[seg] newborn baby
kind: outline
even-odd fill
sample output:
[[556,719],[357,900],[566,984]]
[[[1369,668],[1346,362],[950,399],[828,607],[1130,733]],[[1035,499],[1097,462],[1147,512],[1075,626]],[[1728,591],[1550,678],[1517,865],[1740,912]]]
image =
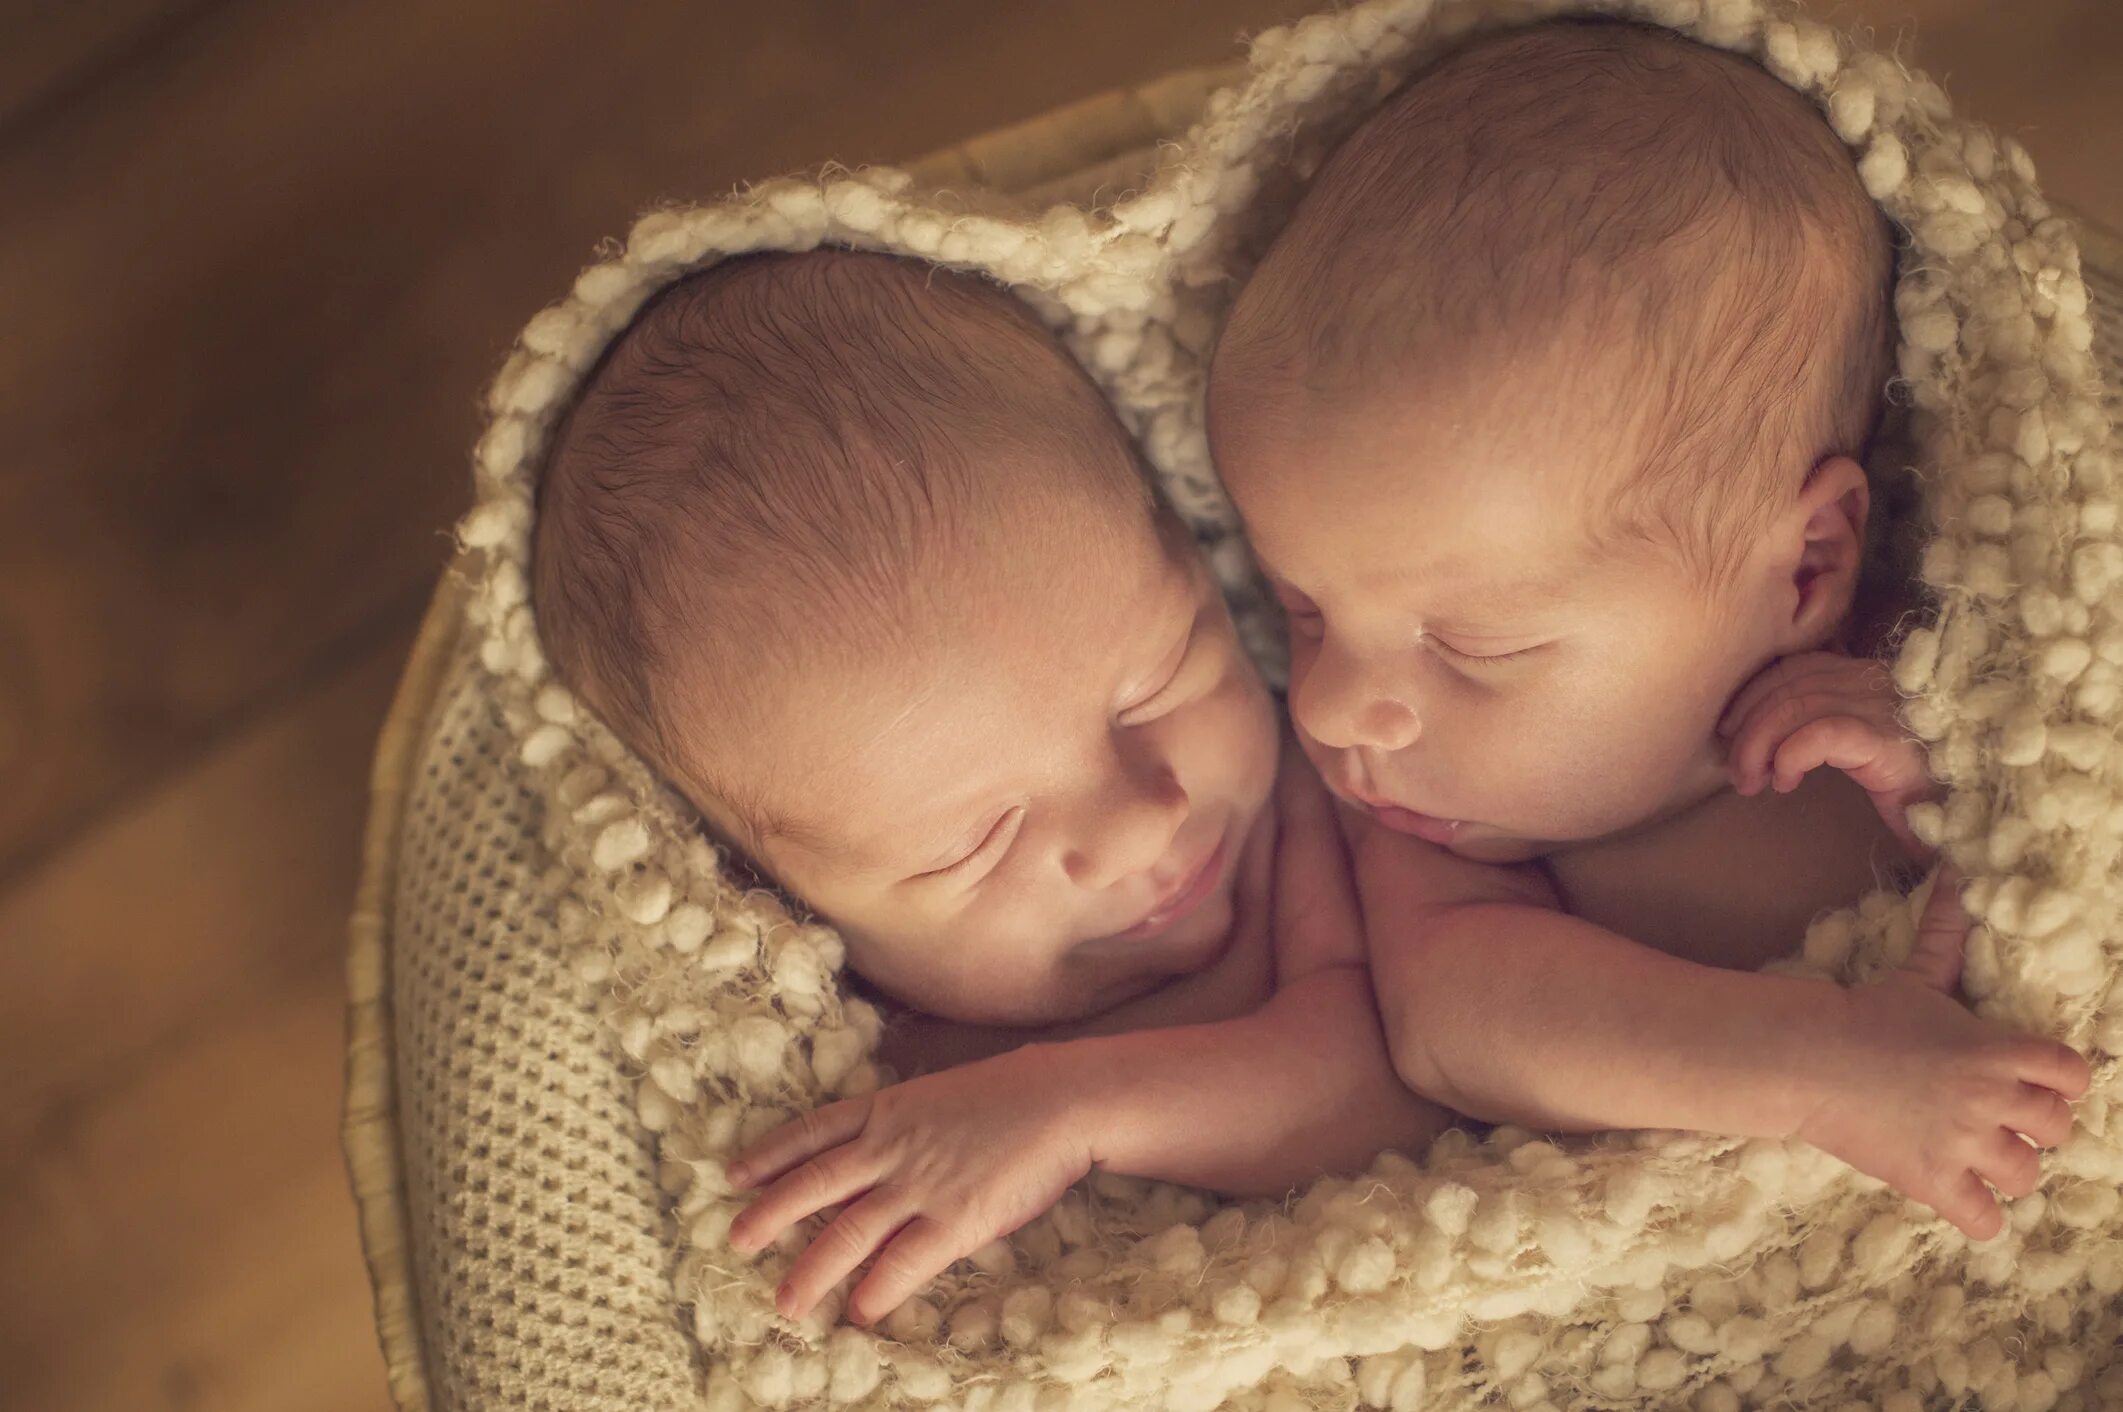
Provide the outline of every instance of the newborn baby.
[[1660,1127],[1807,1139],[1928,1203],[1973,1236],[1995,1234],[2002,1218],[1985,1183],[2021,1196],[2038,1180],[2037,1144],[2062,1141],[2088,1069],[2067,1047],[1982,1024],[1951,1000],[1962,940],[1947,894],[1904,972],[1853,991],[1743,970],[1790,951],[1815,913],[1853,901],[1901,859],[1907,805],[1931,791],[1921,750],[1901,733],[1880,656],[1900,608],[1863,590],[1871,490],[1861,464],[1892,366],[1889,236],[1838,142],[1805,100],[1748,62],[1636,25],[1563,21],[1476,44],[1426,74],[1367,121],[1328,161],[1238,300],[1214,359],[1208,414],[1215,459],[1291,619],[1291,715],[1309,758],[1360,818],[1359,883],[1380,999],[1398,1069],[1413,1087],[1469,1115],[1553,1129]]
[[1039,1213],[1093,1166],[1231,1191],[1279,1194],[1324,1171],[1358,1169],[1385,1146],[1419,1150],[1450,1118],[1395,1077],[1371,994],[1346,860],[1326,793],[1301,760],[1279,782],[1276,712],[1188,535],[1150,491],[1132,443],[1097,389],[1019,300],[980,281],[881,255],[825,252],[732,261],[666,290],[612,347],[559,431],[541,488],[532,580],[542,636],[558,673],[695,805],[711,830],[843,933],[851,970],[926,1019],[893,1026],[887,1056],[907,1071],[994,1056],[822,1110],[748,1157],[739,1185],[833,1147],[746,1211],[730,1235],[744,1249],[829,1203],[852,1202],[789,1273],[779,1304],[800,1316],[873,1251],[884,1251],[849,1307],[864,1322],[889,1311],[952,1261]]

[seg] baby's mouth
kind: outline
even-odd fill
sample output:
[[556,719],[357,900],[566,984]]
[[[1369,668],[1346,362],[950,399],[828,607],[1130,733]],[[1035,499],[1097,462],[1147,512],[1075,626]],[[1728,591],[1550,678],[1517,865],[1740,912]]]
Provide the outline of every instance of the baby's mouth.
[[1443,819],[1392,805],[1367,803],[1365,807],[1381,826],[1437,845],[1450,847],[1457,840],[1464,826],[1463,821]]
[[1124,941],[1142,940],[1158,935],[1192,913],[1214,893],[1222,877],[1228,849],[1228,836],[1220,839],[1205,859],[1177,882],[1138,920],[1125,929],[1113,934],[1113,940]]
[[1353,785],[1334,783],[1332,787],[1335,793],[1361,808],[1383,827],[1441,846],[1451,846],[1458,838],[1465,825],[1464,821],[1447,819],[1412,810]]

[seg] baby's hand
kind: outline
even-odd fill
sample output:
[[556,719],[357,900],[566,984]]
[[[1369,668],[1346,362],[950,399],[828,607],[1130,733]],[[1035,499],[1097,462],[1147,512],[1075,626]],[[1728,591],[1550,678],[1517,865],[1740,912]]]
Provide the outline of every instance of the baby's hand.
[[747,1149],[726,1171],[731,1185],[739,1190],[772,1182],[730,1226],[730,1244],[742,1253],[764,1248],[797,1222],[829,1206],[848,1203],[796,1260],[775,1297],[781,1315],[801,1319],[835,1285],[874,1254],[876,1261],[849,1300],[850,1321],[866,1325],[886,1315],[953,1263],[1049,1209],[1092,1165],[1091,1149],[1065,1095],[1041,1070],[1036,1045],[1000,1056],[920,1078],[817,1110],[776,1129]]
[[1896,720],[1897,695],[1883,664],[1827,651],[1785,657],[1767,666],[1740,689],[1720,720],[1719,734],[1729,740],[1729,765],[1735,789],[1748,797],[1771,785],[1780,794],[1794,790],[1806,774],[1825,764],[1843,771],[1868,792],[1885,823],[1914,858],[1928,857],[1930,851],[1914,836],[1905,817],[1909,806],[1936,792],[1924,750]]
[[2038,1151],[2064,1142],[2073,1124],[2069,1101],[2085,1093],[2091,1077],[2086,1060],[2062,1043],[2001,1028],[1972,1014],[1954,999],[1968,923],[1951,870],[1941,870],[1906,965],[1879,983],[1847,990],[1850,1045],[1827,1060],[1841,1076],[1835,1093],[1803,1123],[1796,1135],[1927,1205],[1973,1239],[1988,1239],[2002,1230],[2003,1216],[1989,1186],[2012,1198],[2030,1194],[2040,1179]]

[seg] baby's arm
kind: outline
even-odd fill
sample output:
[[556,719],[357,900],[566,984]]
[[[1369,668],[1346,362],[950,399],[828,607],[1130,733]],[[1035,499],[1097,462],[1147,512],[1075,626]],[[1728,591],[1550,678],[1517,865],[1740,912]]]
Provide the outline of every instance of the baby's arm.
[[2071,1125],[2067,1101],[2085,1090],[2085,1061],[2065,1046],[1980,1021],[1952,999],[1964,926],[1950,882],[1937,888],[1909,966],[1883,984],[1848,990],[1827,982],[1701,966],[1633,943],[1577,918],[1540,906],[1529,873],[1486,868],[1377,828],[1363,828],[1356,848],[1357,870],[1381,1006],[1396,1067],[1411,1087],[1471,1116],[1553,1130],[1660,1128],[1806,1140],[1924,1201],[1973,1236],[1994,1235],[2001,1218],[1983,1180],[2014,1196],[2031,1190],[2038,1175],[2035,1153],[2019,1135],[2046,1146],[2062,1140]]
[[1380,1003],[1396,1068],[1412,1087],[1471,1117],[1556,1131],[1671,1127],[1751,1136],[1792,1131],[1804,1115],[1804,1087],[1780,1061],[1789,1046],[1802,1072],[1813,1063],[1807,1036],[1822,1027],[1825,986],[1787,978],[1721,970],[1680,960],[1562,912],[1537,870],[1480,865],[1366,823],[1355,822],[1357,873]]
[[1364,968],[1340,966],[1318,969],[1281,990],[1253,1015],[1211,1024],[1038,1044],[822,1108],[766,1136],[728,1170],[736,1189],[771,1183],[731,1227],[731,1245],[743,1252],[763,1247],[796,1222],[830,1205],[848,1203],[796,1261],[776,1298],[782,1314],[799,1318],[865,1259],[878,1258],[850,1300],[849,1318],[864,1324],[884,1315],[952,1263],[1040,1214],[1093,1167],[1242,1194],[1278,1194],[1325,1171],[1359,1169],[1385,1147],[1420,1149],[1450,1117],[1405,1089],[1391,1068]]

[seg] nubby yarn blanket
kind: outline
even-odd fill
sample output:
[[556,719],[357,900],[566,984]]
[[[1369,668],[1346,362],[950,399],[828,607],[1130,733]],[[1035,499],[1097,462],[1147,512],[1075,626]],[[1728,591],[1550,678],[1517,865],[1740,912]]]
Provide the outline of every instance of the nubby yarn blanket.
[[[1938,85],[1779,4],[1756,0],[1617,0],[1601,6],[1749,56],[1818,104],[1905,241],[1896,299],[1931,620],[1910,633],[1893,670],[1949,795],[1915,822],[1963,871],[1973,916],[1964,983],[1978,1011],[2082,1047],[2097,1070],[2074,1131],[1997,1241],[1974,1245],[1894,1193],[1804,1146],[1661,1133],[1553,1142],[1510,1128],[1380,1160],[1359,1180],[1323,1180],[1287,1203],[1227,1203],[1157,1184],[1095,1177],[1011,1239],[980,1252],[874,1333],[837,1325],[837,1306],[790,1325],[770,1307],[784,1252],[753,1263],[730,1252],[722,1159],[793,1111],[876,1085],[877,1013],[841,990],[839,940],[728,876],[679,803],[549,674],[526,591],[535,484],[546,439],[591,364],[652,291],[739,252],[846,244],[980,270],[1016,290],[1053,324],[1110,396],[1203,545],[1269,670],[1278,648],[1206,453],[1200,408],[1205,359],[1227,301],[1325,153],[1382,95],[1468,33],[1588,7],[1503,0],[1372,0],[1257,37],[1249,69],[1140,187],[1100,208],[1021,213],[929,198],[891,169],[768,182],[714,205],[656,211],[527,328],[492,389],[463,541],[474,553],[471,625],[478,659],[455,708],[497,720],[506,752],[434,751],[431,770],[462,775],[466,815],[422,834],[432,897],[479,895],[458,913],[508,936],[560,937],[624,1067],[647,1156],[603,1155],[613,1182],[654,1180],[673,1215],[663,1231],[604,1233],[584,1208],[583,1279],[619,1246],[667,1250],[682,1330],[698,1343],[699,1384],[650,1392],[714,1407],[964,1408],[969,1412],[1343,1408],[1880,1406],[1908,1412],[1976,1396],[1985,1412],[2123,1405],[2123,1112],[2117,1112],[2122,1035],[2123,543],[2110,424],[2072,229],[2045,204],[2021,146],[1953,116]],[[1817,923],[1794,966],[1861,985],[1907,951],[1913,903],[1884,893]]]

